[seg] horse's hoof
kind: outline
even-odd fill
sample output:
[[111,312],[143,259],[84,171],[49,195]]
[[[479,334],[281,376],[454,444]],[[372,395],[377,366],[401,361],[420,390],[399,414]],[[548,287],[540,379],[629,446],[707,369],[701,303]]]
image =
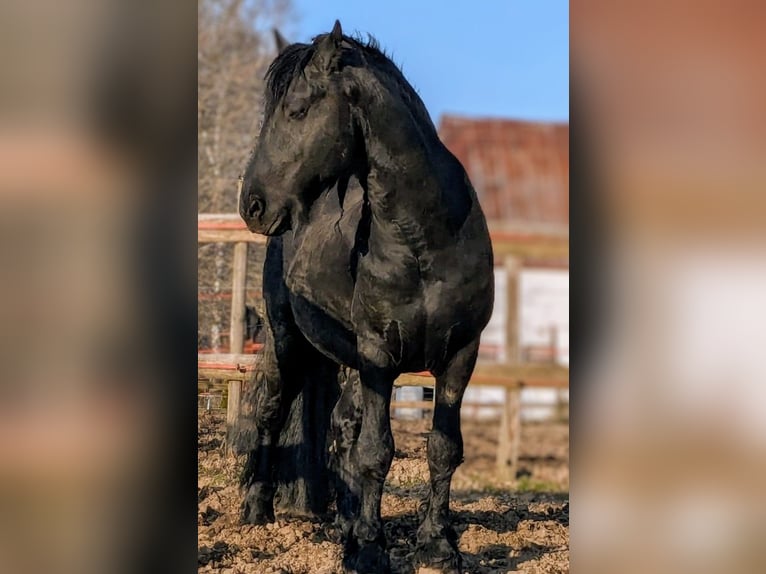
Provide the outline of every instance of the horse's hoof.
[[339,538],[338,542],[342,542],[347,541],[351,538],[353,529],[353,520],[337,515],[333,523],[336,530]]
[[462,570],[462,557],[454,544],[450,542],[447,538],[443,537],[431,537],[421,540],[419,536],[416,552],[416,563],[422,567],[418,572],[424,574],[433,572],[437,572],[441,574],[459,574]]
[[244,524],[261,525],[274,522],[275,521],[275,517],[273,509],[265,505],[249,504],[244,504],[241,513],[241,523]]
[[362,545],[352,553],[347,555],[344,561],[345,570],[347,574],[390,574],[390,563],[388,555],[381,545],[374,543],[367,543]]
[[266,514],[250,513],[246,515],[242,514],[240,522],[244,525],[246,524],[255,525],[263,525],[275,522],[275,518],[273,514]]

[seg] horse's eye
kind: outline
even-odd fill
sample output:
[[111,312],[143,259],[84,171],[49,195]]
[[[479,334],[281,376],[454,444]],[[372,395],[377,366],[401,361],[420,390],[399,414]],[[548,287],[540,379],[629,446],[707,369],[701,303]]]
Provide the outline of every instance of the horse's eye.
[[309,108],[308,103],[302,101],[302,103],[294,105],[288,107],[287,111],[288,115],[291,119],[299,120],[304,118],[307,114]]

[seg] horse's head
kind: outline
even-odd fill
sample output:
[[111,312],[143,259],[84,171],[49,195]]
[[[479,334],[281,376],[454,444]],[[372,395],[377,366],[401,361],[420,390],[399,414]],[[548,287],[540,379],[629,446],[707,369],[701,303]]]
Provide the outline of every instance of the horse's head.
[[355,158],[356,140],[351,107],[356,92],[349,74],[344,74],[342,62],[354,57],[355,44],[343,36],[340,24],[337,20],[332,32],[315,38],[312,44],[291,44],[284,46],[268,70],[264,122],[256,145],[244,175],[239,204],[240,214],[251,231],[268,235],[278,235],[290,228],[292,223],[300,220],[320,193],[343,175],[350,173]]

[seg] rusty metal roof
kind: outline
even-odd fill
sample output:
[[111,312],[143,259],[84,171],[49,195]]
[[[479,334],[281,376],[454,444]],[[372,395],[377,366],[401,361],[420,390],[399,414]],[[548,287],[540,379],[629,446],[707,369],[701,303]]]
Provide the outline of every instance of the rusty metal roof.
[[463,164],[476,190],[487,219],[492,223],[503,225],[533,227],[546,226],[569,227],[569,123],[541,123],[502,119],[473,119],[446,115],[441,118],[438,131],[443,142]]

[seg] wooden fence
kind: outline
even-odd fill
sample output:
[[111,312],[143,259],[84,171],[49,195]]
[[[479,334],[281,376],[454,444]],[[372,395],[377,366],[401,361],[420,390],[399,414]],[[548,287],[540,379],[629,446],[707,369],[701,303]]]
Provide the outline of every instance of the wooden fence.
[[[551,364],[522,363],[519,342],[519,278],[522,267],[528,265],[568,268],[568,238],[562,237],[492,230],[491,235],[496,263],[504,265],[507,273],[507,281],[506,364],[477,364],[470,384],[505,388],[506,396],[502,409],[500,433],[498,440],[497,465],[499,474],[512,479],[518,468],[521,425],[521,389],[525,387],[568,388],[569,368]],[[242,382],[248,379],[257,368],[258,356],[244,354],[245,303],[248,248],[249,243],[265,243],[266,237],[249,232],[237,214],[199,214],[198,219],[198,243],[234,243],[229,344],[229,354],[198,354],[198,389],[208,389],[218,380],[228,386],[227,423],[232,426],[238,418]],[[429,373],[404,373],[395,381],[396,386],[433,387],[434,379]],[[428,401],[397,401],[391,405],[397,408],[429,408],[433,405]]]

